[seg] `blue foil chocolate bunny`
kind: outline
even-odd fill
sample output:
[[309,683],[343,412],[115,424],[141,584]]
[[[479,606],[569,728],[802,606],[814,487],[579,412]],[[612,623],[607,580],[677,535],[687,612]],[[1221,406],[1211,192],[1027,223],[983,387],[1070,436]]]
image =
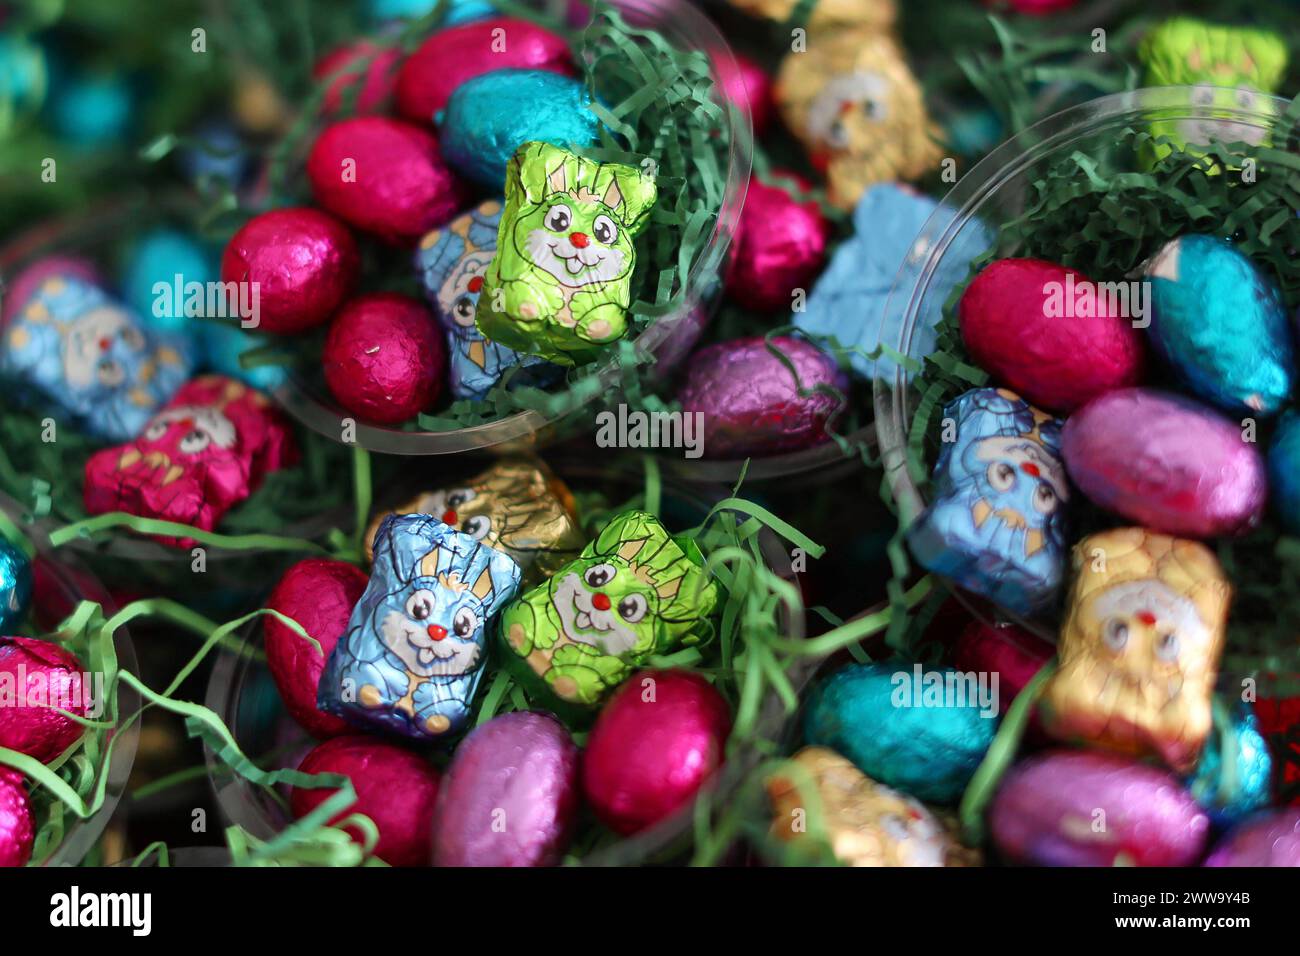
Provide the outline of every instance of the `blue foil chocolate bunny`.
[[371,579],[351,615],[348,632],[332,651],[318,686],[318,705],[324,711],[416,740],[436,739],[463,728],[483,668],[485,652],[485,631],[491,617],[517,593],[521,571],[513,559],[428,515],[410,514],[385,517],[376,534]]
[[520,371],[512,379],[512,384],[543,384],[561,370],[539,357],[522,355],[485,337],[475,326],[476,308],[484,282],[484,274],[495,252],[502,207],[500,200],[490,200],[424,236],[416,252],[416,266],[428,300],[447,335],[451,391],[457,399],[482,399],[508,369],[520,365]]
[[81,429],[94,438],[118,442],[133,439],[190,374],[191,362],[184,344],[174,337],[147,330],[133,314],[93,284],[77,276],[54,273],[45,277],[13,314],[5,329],[0,371],[33,389],[56,408],[70,415]]
[[956,429],[945,440],[933,475],[934,501],[908,531],[908,542],[915,557],[923,566],[1018,613],[1030,616],[1051,606],[1061,585],[1066,558],[1065,523],[1069,491],[1066,473],[1059,456],[1060,421],[1036,409],[1008,389],[981,388],[965,392],[944,409],[944,429]]

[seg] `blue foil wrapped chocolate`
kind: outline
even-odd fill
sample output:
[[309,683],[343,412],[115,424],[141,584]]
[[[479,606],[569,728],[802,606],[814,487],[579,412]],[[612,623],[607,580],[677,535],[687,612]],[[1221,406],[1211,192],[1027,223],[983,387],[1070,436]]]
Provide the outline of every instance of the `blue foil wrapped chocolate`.
[[69,415],[84,433],[107,442],[132,440],[188,377],[192,366],[184,340],[144,328],[138,317],[94,285],[75,275],[54,273],[45,277],[5,326],[0,372],[38,392],[52,408]]
[[1276,414],[1290,394],[1294,381],[1295,357],[1292,333],[1279,288],[1249,258],[1222,239],[1208,235],[1187,235],[1169,241],[1152,257],[1145,270],[1151,286],[1149,335],[1158,353],[1188,388],[1209,402],[1235,414]]
[[317,704],[324,711],[410,739],[436,740],[464,727],[485,660],[485,633],[495,613],[517,593],[521,571],[512,558],[426,514],[386,516],[375,535],[373,566],[368,584],[350,617],[348,631],[329,656],[318,687]]
[[1300,414],[1288,411],[1280,419],[1268,452],[1267,463],[1270,500],[1273,510],[1286,528],[1294,534],[1300,534]]
[[1267,744],[1259,730],[1256,718],[1247,708],[1241,707],[1234,713],[1216,711],[1214,729],[1207,739],[1195,772],[1188,780],[1188,789],[1217,825],[1229,827],[1269,804],[1273,763]]
[[[911,256],[919,262],[932,251],[917,237],[923,226],[936,214],[952,216],[952,210],[909,187],[889,182],[871,187],[863,195],[853,212],[854,235],[837,248],[829,265],[816,282],[802,312],[793,313],[792,324],[810,335],[830,340],[851,351],[849,358],[854,372],[865,377],[893,377],[897,365],[884,354],[874,361],[868,357],[882,342],[897,349],[901,336],[901,309],[887,316],[885,306],[898,271]],[[973,221],[954,238],[954,254],[943,256],[933,281],[938,288],[954,288],[967,274],[967,262],[985,251],[992,238],[983,225]],[[933,324],[924,324],[915,328],[909,353],[919,358],[932,352],[936,340]],[[939,310],[928,310],[934,322],[939,318]]]
[[504,188],[507,164],[519,147],[529,142],[543,142],[568,149],[597,144],[599,122],[591,107],[593,97],[581,80],[544,70],[499,69],[469,79],[455,89],[440,116],[435,117],[444,158],[458,173],[497,192]]
[[1022,615],[1033,615],[1052,606],[1063,579],[1067,555],[1065,531],[1069,486],[1059,454],[1061,423],[1006,389],[981,388],[966,392],[944,408],[943,446],[933,472],[933,501],[906,533],[911,551],[921,565]]
[[34,582],[32,564],[25,554],[10,542],[0,539],[0,634],[13,634],[26,617],[32,601]]
[[415,255],[416,268],[427,299],[446,334],[451,391],[457,399],[482,399],[508,369],[519,367],[510,385],[543,385],[557,377],[562,370],[538,356],[524,355],[486,338],[476,327],[475,316],[487,267],[495,253],[502,203],[494,198],[422,237]]

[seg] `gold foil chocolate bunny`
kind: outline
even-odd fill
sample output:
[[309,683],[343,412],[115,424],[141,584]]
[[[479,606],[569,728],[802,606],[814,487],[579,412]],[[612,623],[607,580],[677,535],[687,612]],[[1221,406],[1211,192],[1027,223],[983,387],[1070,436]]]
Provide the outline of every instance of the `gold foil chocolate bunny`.
[[1136,528],[1122,528],[1087,536],[1074,549],[1075,578],[1059,642],[1060,667],[1048,683],[1042,703],[1044,725],[1054,736],[1132,754],[1155,754],[1173,769],[1185,772],[1193,767],[1211,727],[1211,695],[1223,646],[1231,589],[1214,555],[1204,545]]

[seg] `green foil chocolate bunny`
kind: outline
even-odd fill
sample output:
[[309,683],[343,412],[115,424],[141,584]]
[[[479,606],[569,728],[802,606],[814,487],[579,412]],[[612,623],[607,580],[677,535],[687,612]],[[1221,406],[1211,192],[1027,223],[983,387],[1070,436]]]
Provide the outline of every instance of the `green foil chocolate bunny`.
[[629,511],[614,517],[576,559],[502,611],[500,629],[508,660],[524,682],[548,693],[562,705],[593,706],[651,655],[663,653],[678,645],[695,643],[712,633],[710,617],[718,601],[718,586],[706,577],[702,554],[693,539],[671,536],[657,518],[647,512]]
[[[1266,139],[1266,125],[1234,120],[1234,110],[1265,111],[1266,105],[1261,94],[1274,94],[1285,76],[1288,57],[1286,45],[1278,35],[1265,30],[1212,24],[1188,17],[1172,17],[1150,31],[1141,44],[1138,54],[1145,68],[1144,83],[1149,86],[1193,85],[1192,104],[1209,111],[1211,115],[1182,119],[1161,120],[1151,123],[1151,131],[1192,147],[1205,147],[1213,140],[1225,143],[1240,141],[1260,146]],[[1156,146],[1157,158],[1170,152],[1169,146]]]
[[594,359],[601,347],[625,335],[636,257],[635,238],[646,226],[656,198],[656,183],[634,167],[585,159],[547,143],[529,142],[520,147],[508,165],[496,253],[488,267],[476,312],[476,326],[487,338],[520,352],[541,356],[560,365],[579,365]]

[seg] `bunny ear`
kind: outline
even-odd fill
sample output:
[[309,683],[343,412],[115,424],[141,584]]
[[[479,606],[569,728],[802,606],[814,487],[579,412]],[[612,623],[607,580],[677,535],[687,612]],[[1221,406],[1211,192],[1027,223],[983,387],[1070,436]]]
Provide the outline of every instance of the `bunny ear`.
[[618,212],[623,203],[623,196],[618,184],[617,178],[612,178],[609,183],[601,200],[602,203],[612,210]]
[[426,577],[437,577],[440,561],[440,545],[434,545],[434,547],[421,558],[419,565],[420,575]]
[[568,188],[567,179],[567,171],[563,156],[561,158],[558,166],[547,174],[547,180],[548,192],[566,192]]
[[473,594],[481,601],[486,602],[488,598],[492,593],[494,589],[490,564],[487,564],[482,570],[471,589]]

